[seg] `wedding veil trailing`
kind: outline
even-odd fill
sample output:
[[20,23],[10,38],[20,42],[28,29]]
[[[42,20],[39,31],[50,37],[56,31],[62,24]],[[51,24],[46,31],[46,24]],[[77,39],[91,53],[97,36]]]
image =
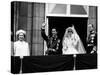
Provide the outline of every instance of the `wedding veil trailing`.
[[[68,30],[70,29],[74,32],[73,33],[71,37],[76,40],[73,41],[73,43],[75,46],[75,47],[79,54],[85,54],[86,53],[85,49],[81,40],[74,27],[73,25],[72,27],[68,27],[65,32],[62,42],[63,47],[64,45],[65,39],[68,34]],[[66,41],[66,43],[67,43],[67,42]]]

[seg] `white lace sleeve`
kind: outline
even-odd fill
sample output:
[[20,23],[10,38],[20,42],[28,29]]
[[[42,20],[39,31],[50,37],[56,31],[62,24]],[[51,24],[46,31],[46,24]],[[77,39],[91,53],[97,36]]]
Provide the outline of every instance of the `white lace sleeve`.
[[62,47],[63,55],[65,53],[68,47],[67,46],[67,42],[66,37],[63,42],[63,49]]
[[78,35],[73,35],[73,39],[72,39],[74,47],[75,46],[76,46],[79,40],[79,39]]

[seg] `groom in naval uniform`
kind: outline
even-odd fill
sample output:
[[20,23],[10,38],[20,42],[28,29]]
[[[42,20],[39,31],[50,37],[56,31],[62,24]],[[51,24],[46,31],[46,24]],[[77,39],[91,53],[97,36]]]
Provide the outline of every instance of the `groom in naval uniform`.
[[52,28],[51,36],[47,36],[45,33],[45,25],[47,24],[43,23],[42,26],[41,30],[41,34],[43,38],[46,42],[47,46],[47,49],[45,53],[47,54],[45,55],[56,55],[61,54],[61,50],[60,47],[61,49],[60,44],[60,40],[57,35],[57,30],[54,28]]

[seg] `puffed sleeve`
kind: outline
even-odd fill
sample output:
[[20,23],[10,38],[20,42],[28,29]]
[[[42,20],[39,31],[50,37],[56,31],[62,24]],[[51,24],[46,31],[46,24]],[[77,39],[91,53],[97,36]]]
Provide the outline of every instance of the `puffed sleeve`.
[[27,56],[30,56],[29,44],[27,42]]

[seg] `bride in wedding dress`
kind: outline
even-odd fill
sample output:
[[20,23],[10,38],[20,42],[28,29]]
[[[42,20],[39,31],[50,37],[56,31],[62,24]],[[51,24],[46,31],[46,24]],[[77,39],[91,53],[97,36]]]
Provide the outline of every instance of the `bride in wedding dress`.
[[68,27],[65,32],[62,43],[63,47],[62,50],[63,54],[85,54],[86,53],[85,48],[84,48],[81,40],[74,27],[73,25],[72,27]]

